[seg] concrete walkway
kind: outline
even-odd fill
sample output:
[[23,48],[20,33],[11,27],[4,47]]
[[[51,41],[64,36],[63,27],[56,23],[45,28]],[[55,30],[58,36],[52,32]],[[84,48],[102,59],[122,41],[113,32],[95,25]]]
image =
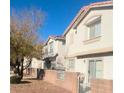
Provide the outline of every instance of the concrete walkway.
[[11,93],[72,93],[64,89],[53,85],[47,82],[40,80],[28,79],[24,79],[21,84],[11,84],[11,87],[10,85],[11,91],[10,89]]

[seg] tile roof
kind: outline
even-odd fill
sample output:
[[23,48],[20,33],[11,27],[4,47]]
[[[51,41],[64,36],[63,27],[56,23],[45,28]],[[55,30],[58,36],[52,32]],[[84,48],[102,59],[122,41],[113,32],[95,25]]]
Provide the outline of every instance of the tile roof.
[[44,45],[46,45],[49,40],[49,39],[60,40],[64,40],[64,36],[51,35],[50,35]]

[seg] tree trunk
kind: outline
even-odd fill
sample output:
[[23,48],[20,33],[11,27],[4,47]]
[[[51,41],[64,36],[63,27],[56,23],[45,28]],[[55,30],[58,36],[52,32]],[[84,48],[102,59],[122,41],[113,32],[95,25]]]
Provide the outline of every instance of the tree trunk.
[[21,67],[20,72],[21,80],[23,77],[23,60],[21,63]]
[[19,70],[20,64],[18,56],[16,60],[15,73],[19,75],[20,75],[20,68]]
[[23,64],[24,58],[22,58],[20,59],[22,60],[18,60],[21,58],[18,58],[17,59],[17,73],[20,77],[20,81],[23,77]]
[[23,77],[23,67],[24,69],[23,65],[24,57],[22,57],[20,61],[21,61],[20,64],[21,62],[20,67],[20,79],[24,78]]
[[24,57],[22,57],[18,56],[16,60],[15,73],[18,74],[19,78],[20,76],[20,82],[22,78],[23,80],[23,71],[29,67],[31,63],[32,59],[30,59],[28,64],[25,66],[24,65]]

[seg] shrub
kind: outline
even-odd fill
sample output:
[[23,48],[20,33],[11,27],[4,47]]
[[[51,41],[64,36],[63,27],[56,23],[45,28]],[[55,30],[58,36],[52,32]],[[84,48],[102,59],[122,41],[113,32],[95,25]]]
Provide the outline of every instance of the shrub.
[[20,83],[21,79],[20,76],[11,76],[10,79],[10,83],[12,84],[16,84]]

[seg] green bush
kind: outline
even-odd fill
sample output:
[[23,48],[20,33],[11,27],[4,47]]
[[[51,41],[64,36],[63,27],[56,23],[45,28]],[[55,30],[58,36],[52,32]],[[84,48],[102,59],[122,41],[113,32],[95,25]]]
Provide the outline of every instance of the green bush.
[[19,76],[11,76],[10,79],[10,83],[12,84],[16,84],[20,83],[21,79]]

